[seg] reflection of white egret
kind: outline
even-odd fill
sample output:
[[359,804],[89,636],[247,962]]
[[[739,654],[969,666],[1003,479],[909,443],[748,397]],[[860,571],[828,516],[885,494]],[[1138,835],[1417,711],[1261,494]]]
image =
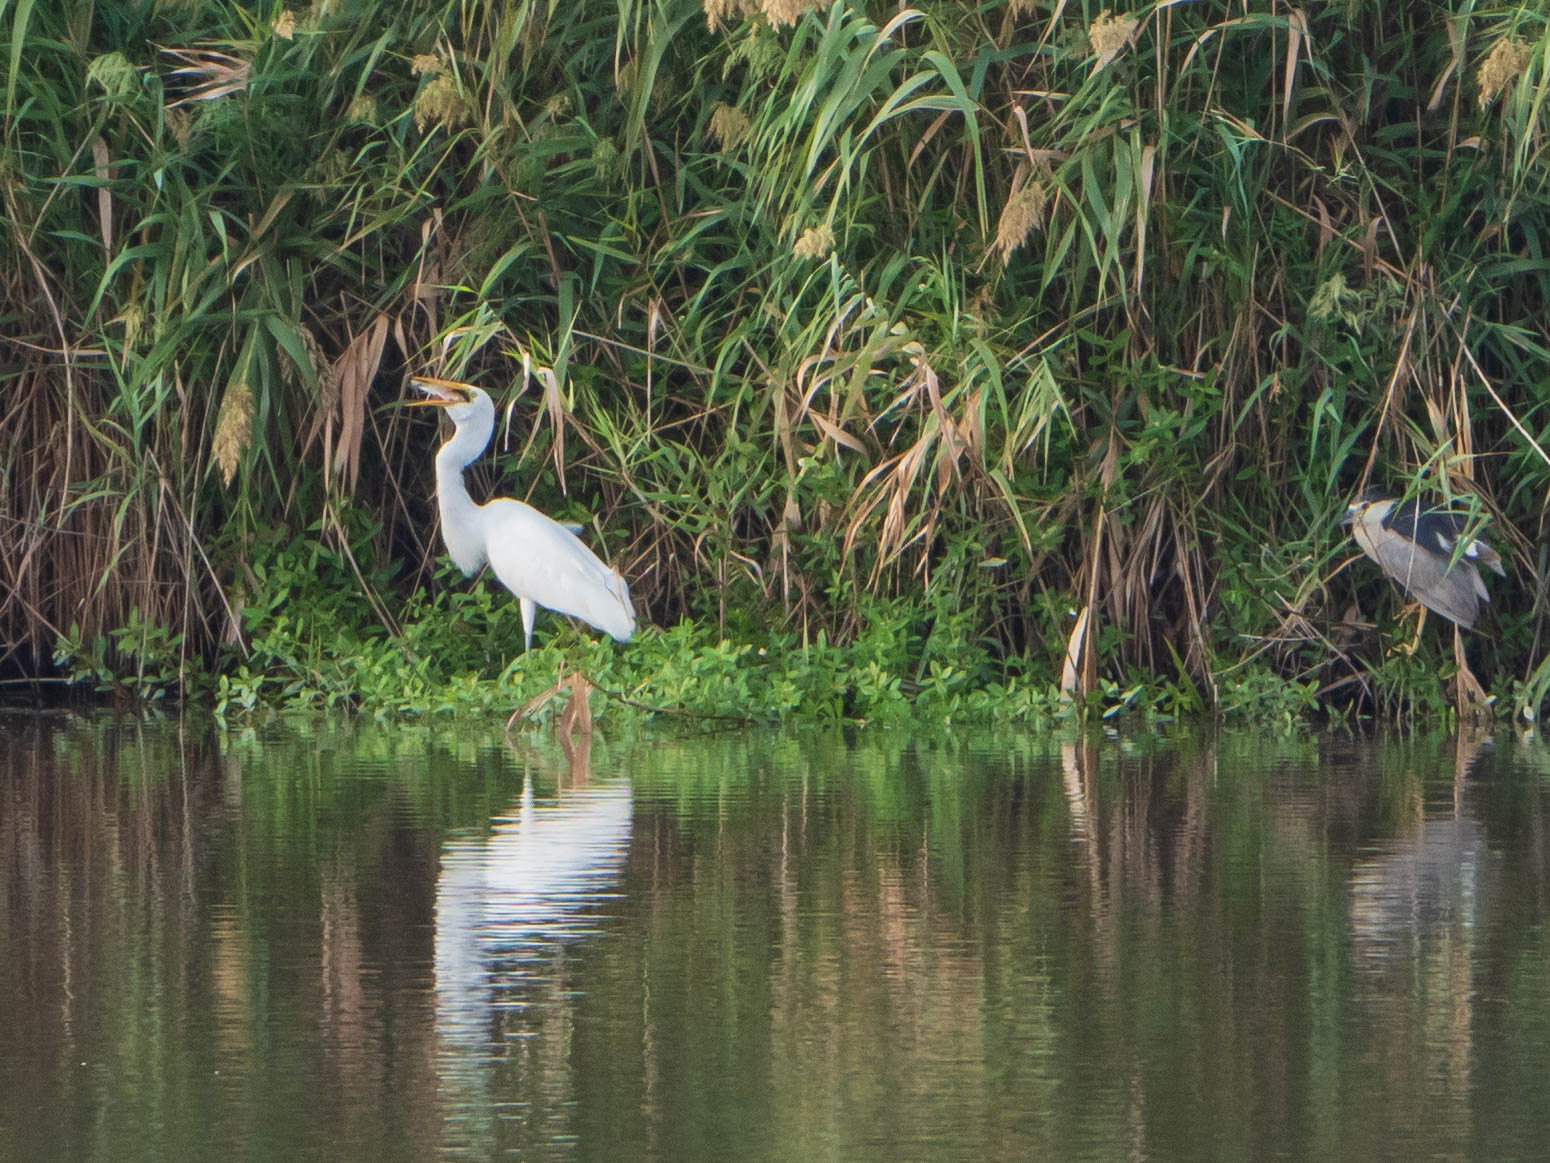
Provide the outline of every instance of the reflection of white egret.
[[631,836],[632,806],[630,783],[620,780],[566,790],[557,803],[535,804],[531,782],[524,788],[515,817],[497,818],[491,835],[450,840],[442,855],[438,885],[435,955],[438,1030],[442,1037],[463,1048],[488,1044],[495,1012],[519,999],[510,996],[527,980],[546,976],[545,962],[564,944],[595,933],[600,908],[614,898]]

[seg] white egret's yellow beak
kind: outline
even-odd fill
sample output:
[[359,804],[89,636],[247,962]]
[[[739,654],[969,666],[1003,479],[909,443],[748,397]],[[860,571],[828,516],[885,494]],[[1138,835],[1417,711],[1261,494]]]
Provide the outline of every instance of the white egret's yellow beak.
[[432,406],[447,407],[470,402],[472,385],[456,381],[445,380],[426,376],[412,376],[410,383],[425,394],[426,398],[406,400],[406,406]]

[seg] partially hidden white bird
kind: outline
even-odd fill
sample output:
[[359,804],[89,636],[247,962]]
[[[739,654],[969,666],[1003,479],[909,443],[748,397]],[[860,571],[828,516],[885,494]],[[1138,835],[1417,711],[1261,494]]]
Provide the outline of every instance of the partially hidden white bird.
[[486,562],[500,582],[519,599],[524,630],[524,648],[529,648],[537,606],[574,616],[622,642],[632,637],[636,622],[628,587],[620,572],[601,561],[577,536],[577,530],[557,522],[522,501],[501,496],[479,505],[471,499],[463,480],[463,469],[483,453],[495,429],[495,408],[488,394],[474,385],[426,377],[413,377],[411,381],[427,398],[409,401],[410,405],[442,407],[456,428],[435,456],[436,492],[443,538],[449,555],[465,576],[473,576]]

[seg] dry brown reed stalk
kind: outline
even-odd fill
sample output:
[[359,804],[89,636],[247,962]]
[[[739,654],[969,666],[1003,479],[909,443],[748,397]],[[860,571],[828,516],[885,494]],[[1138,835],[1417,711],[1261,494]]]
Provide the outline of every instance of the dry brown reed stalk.
[[974,393],[957,390],[951,412],[944,401],[938,374],[922,354],[913,357],[914,370],[894,402],[881,415],[891,414],[907,404],[917,417],[915,429],[919,433],[906,449],[877,463],[864,475],[847,502],[843,554],[848,557],[865,541],[873,513],[881,506],[885,512],[875,540],[876,555],[870,585],[911,546],[921,546],[912,571],[924,577],[931,569],[930,546],[947,500],[970,472],[977,476],[984,449],[976,418],[978,399]]
[[[389,327],[389,319],[385,313],[379,313],[369,326],[350,343],[329,374],[329,380],[338,384],[339,418],[339,437],[331,452],[325,451],[325,465],[331,460],[334,475],[341,480],[346,494],[353,493],[357,483],[369,388],[380,367]],[[325,443],[333,414],[332,409],[327,409],[325,395]]]
[[248,87],[252,61],[218,50],[205,48],[162,48],[162,53],[183,66],[172,71],[171,76],[192,83],[192,87],[181,97],[169,104],[168,108],[176,108],[189,103],[209,101],[243,91]]
[[536,437],[543,414],[547,414],[552,431],[551,454],[562,493],[568,493],[566,478],[565,439],[566,429],[574,420],[566,404],[558,376],[551,367],[534,368],[534,376],[543,387],[543,408],[535,417],[529,445]]
[[[70,427],[72,402],[57,390],[58,363],[41,360],[10,381],[11,403],[0,415],[0,446],[6,450],[5,483],[0,489],[0,666],[29,674],[45,673],[57,640],[67,636],[88,644],[136,620],[142,625],[167,628],[187,640],[205,613],[188,599],[196,586],[196,552],[182,503],[154,453],[136,454],[113,443],[109,428],[90,428],[73,440],[60,438]],[[111,378],[77,368],[73,377],[76,400],[104,412],[113,387]]]
[[1156,633],[1151,620],[1159,611],[1166,566],[1172,564],[1174,547],[1168,538],[1167,505],[1162,495],[1153,495],[1146,503],[1140,520],[1127,526],[1116,512],[1109,512],[1103,564],[1105,569],[1104,600],[1109,622],[1134,636],[1137,662],[1154,671],[1158,662]]

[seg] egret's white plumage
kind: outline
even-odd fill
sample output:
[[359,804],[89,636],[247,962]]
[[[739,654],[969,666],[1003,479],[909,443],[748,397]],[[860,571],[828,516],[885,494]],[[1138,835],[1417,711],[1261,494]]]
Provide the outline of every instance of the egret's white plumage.
[[456,429],[435,457],[436,489],[443,536],[450,558],[469,577],[487,563],[498,579],[520,600],[526,648],[529,644],[537,606],[574,616],[621,641],[631,638],[636,624],[627,584],[618,571],[604,564],[571,530],[523,502],[500,497],[481,505],[473,502],[463,482],[462,470],[484,451],[493,433],[496,413],[490,397],[476,386],[418,377],[413,381],[428,397],[412,403],[443,407]]

